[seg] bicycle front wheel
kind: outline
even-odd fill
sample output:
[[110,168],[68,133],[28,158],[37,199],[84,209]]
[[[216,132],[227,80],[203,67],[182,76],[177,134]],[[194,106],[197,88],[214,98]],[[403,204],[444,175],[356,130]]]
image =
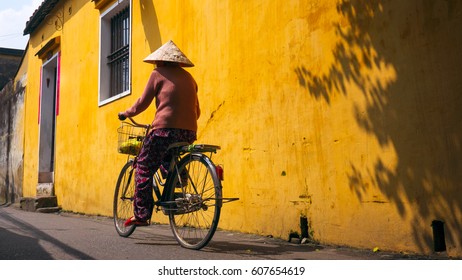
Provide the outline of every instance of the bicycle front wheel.
[[181,246],[186,248],[198,250],[206,246],[213,236],[217,227],[220,215],[222,203],[222,190],[221,183],[216,173],[215,166],[207,156],[200,154],[190,154],[183,158],[178,165],[178,169],[170,191],[170,199],[175,201],[175,209],[169,210],[169,219],[171,228],[174,235]]
[[115,190],[114,196],[113,207],[113,214],[115,227],[118,234],[123,237],[127,237],[131,235],[137,226],[133,225],[128,227],[124,227],[124,223],[128,218],[132,217],[134,212],[133,205],[135,186],[133,162],[130,161],[125,164],[120,173]]

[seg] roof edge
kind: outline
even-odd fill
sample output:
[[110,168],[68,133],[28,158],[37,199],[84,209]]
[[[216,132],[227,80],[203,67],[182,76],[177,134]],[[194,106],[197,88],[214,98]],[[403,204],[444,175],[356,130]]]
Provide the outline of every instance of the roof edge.
[[0,54],[5,55],[18,56],[16,57],[23,56],[23,55],[25,51],[21,49],[17,49],[7,48],[0,47]]
[[53,9],[60,0],[44,0],[41,4],[34,12],[30,18],[26,23],[25,30],[24,28],[23,35],[27,35],[33,33],[36,29],[43,21],[45,18]]

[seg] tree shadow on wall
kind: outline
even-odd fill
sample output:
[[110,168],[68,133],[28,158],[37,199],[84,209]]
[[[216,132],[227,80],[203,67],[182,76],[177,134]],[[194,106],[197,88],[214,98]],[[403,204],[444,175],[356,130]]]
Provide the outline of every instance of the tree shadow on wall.
[[[351,95],[362,94],[366,101],[366,107],[354,104],[356,121],[363,130],[374,136],[382,147],[393,147],[397,157],[397,163],[392,167],[378,157],[373,169],[365,169],[352,161],[349,176],[350,187],[360,200],[369,192],[370,186],[364,182],[368,180],[375,182],[382,193],[396,207],[402,216],[415,217],[412,226],[416,243],[425,252],[432,244],[432,237],[428,231],[422,231],[422,220],[430,226],[432,219],[443,220],[446,224],[446,240],[459,245],[462,232],[462,223],[456,218],[462,214],[461,172],[462,146],[462,114],[460,110],[462,106],[462,80],[459,76],[462,71],[462,28],[462,3],[456,0],[420,0],[398,1],[341,0],[336,8],[340,16],[346,18],[351,26],[335,26],[338,41],[332,51],[334,60],[326,73],[314,73],[301,64],[295,70],[300,84],[315,99],[331,104],[335,94]],[[393,79],[372,76],[367,73],[387,72],[387,68],[393,70]],[[408,202],[412,207],[414,215],[406,212]],[[359,90],[348,91],[353,87]]]
[[154,6],[151,0],[140,0],[141,12],[141,18],[144,32],[146,37],[144,42],[149,45],[150,52],[152,52],[156,49],[161,46],[161,40],[158,20],[156,11]]

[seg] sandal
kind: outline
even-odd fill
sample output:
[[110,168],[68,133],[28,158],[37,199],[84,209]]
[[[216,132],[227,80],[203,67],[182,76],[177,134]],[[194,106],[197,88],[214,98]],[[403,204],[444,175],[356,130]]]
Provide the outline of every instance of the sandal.
[[127,227],[134,225],[137,226],[148,226],[149,224],[149,222],[147,221],[140,221],[135,218],[136,217],[131,217],[124,222],[124,226]]

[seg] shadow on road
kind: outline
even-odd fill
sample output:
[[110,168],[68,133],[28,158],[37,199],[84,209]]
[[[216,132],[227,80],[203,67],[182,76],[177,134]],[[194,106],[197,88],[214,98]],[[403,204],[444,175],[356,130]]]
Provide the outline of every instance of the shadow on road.
[[41,241],[47,242],[52,244],[73,258],[83,260],[90,260],[94,259],[90,256],[65,244],[30,224],[10,215],[6,212],[0,211],[0,219],[1,219],[12,224],[9,228],[0,228],[0,259],[19,260],[50,260],[54,258],[38,243]]
[[[284,244],[276,242],[272,243],[256,243],[258,242],[247,243],[228,241],[216,241],[210,243],[207,247],[202,250],[214,253],[239,255],[243,257],[247,257],[251,256],[266,259],[274,259],[278,256],[288,256],[300,254],[305,254],[309,252],[313,252],[323,248],[320,246],[296,246],[288,243]],[[294,258],[290,257],[290,259],[297,259],[296,257]]]
[[0,228],[0,260],[49,260],[53,259],[51,255],[45,250],[40,246],[38,239],[33,238],[17,234],[7,230]]

